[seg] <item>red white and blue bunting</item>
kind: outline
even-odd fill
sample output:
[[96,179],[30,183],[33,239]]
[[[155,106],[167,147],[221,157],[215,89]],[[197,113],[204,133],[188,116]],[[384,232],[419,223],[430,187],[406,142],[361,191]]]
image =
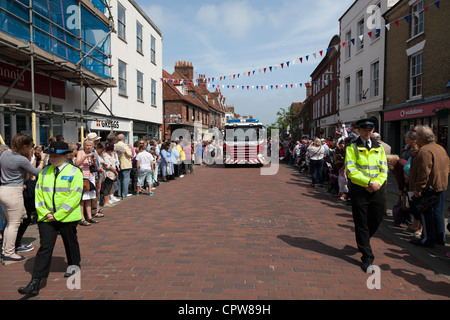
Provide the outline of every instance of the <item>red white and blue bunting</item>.
[[[202,83],[198,83],[193,79],[169,79],[163,78],[160,80],[176,84],[181,84],[208,87],[206,88],[237,89],[248,90],[252,89],[261,90],[291,88],[301,88],[309,84],[317,83],[321,84],[322,81],[311,82],[307,81],[292,84],[272,85],[243,85],[217,84],[217,83],[228,80],[235,80],[252,77],[256,74],[264,74],[279,70],[280,69],[286,69],[293,65],[310,61],[310,60],[324,57],[330,50],[334,49],[338,51],[340,47],[344,48],[350,45],[355,45],[355,37],[349,41],[345,41],[331,47],[308,54],[298,58],[275,65],[265,67],[245,72],[213,77],[204,78]],[[405,20],[408,24],[413,14],[414,15],[418,16],[418,13],[413,13],[405,16],[392,22],[385,24],[385,28],[389,31],[393,23],[398,28],[401,21]],[[362,41],[367,36],[372,39],[373,36],[377,37],[381,33],[381,29],[375,29],[366,33],[357,37]],[[440,1],[433,2],[433,5],[438,9],[440,9]],[[329,79],[324,82],[327,84],[340,79]],[[425,6],[423,11],[428,12],[430,6]]]

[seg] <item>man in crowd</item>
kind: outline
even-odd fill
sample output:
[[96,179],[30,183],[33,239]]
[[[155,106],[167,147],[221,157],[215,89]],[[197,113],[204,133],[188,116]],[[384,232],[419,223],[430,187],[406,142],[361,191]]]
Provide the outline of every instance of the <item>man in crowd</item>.
[[446,152],[440,145],[435,142],[435,136],[431,128],[427,126],[420,125],[415,127],[416,139],[418,145],[420,149],[412,160],[411,167],[409,184],[416,198],[420,198],[427,195],[422,194],[425,188],[432,187],[435,196],[437,200],[435,204],[421,213],[423,229],[421,239],[412,239],[411,243],[419,246],[430,247],[434,247],[435,243],[445,246],[445,229],[444,206],[444,191],[448,189],[449,159]]
[[115,149],[119,155],[120,168],[119,175],[119,183],[118,196],[121,197],[131,196],[132,194],[128,192],[129,190],[130,175],[132,167],[132,155],[130,147],[125,143],[125,138],[123,134],[119,134],[117,137],[117,141],[118,141],[115,145]]

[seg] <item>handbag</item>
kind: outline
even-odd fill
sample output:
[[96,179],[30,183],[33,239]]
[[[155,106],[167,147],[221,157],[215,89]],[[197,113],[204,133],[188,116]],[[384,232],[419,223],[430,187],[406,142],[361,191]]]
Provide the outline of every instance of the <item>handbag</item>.
[[439,198],[437,194],[431,186],[429,186],[422,190],[422,196],[418,198],[414,196],[413,196],[411,200],[416,208],[418,212],[418,213],[423,214],[429,213],[434,206],[439,202]]
[[85,178],[84,180],[83,178],[83,191],[93,191],[95,190],[95,186],[90,180]]

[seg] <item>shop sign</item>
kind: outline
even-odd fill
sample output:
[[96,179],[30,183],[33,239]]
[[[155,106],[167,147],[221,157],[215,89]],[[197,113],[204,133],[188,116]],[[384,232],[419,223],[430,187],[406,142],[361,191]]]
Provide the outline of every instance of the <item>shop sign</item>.
[[[18,80],[13,88],[26,91],[31,92],[31,72],[28,70],[23,73],[21,77],[19,76],[23,69],[19,67],[1,62],[0,63],[0,85],[3,86],[10,87],[14,81],[18,78]],[[50,93],[49,87],[50,81],[49,77],[35,72],[35,93],[48,96]],[[65,99],[65,82],[52,78],[51,81],[52,92],[52,96],[56,98]]]
[[408,119],[420,117],[434,116],[435,114],[434,109],[441,107],[450,107],[450,100],[447,101],[418,106],[401,109],[394,110],[388,111],[384,113],[384,121],[390,121]]
[[89,121],[88,123],[88,127],[92,130],[118,131],[123,132],[130,132],[131,130],[131,125],[130,121],[112,120],[98,120],[94,121]]

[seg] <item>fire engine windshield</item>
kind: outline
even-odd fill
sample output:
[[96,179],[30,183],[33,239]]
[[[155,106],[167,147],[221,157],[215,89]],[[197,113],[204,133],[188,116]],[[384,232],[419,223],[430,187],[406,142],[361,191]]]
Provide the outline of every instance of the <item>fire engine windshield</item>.
[[263,131],[262,133],[263,127],[261,126],[245,126],[239,127],[227,126],[225,129],[225,141],[244,142],[252,141],[256,142],[263,138]]

